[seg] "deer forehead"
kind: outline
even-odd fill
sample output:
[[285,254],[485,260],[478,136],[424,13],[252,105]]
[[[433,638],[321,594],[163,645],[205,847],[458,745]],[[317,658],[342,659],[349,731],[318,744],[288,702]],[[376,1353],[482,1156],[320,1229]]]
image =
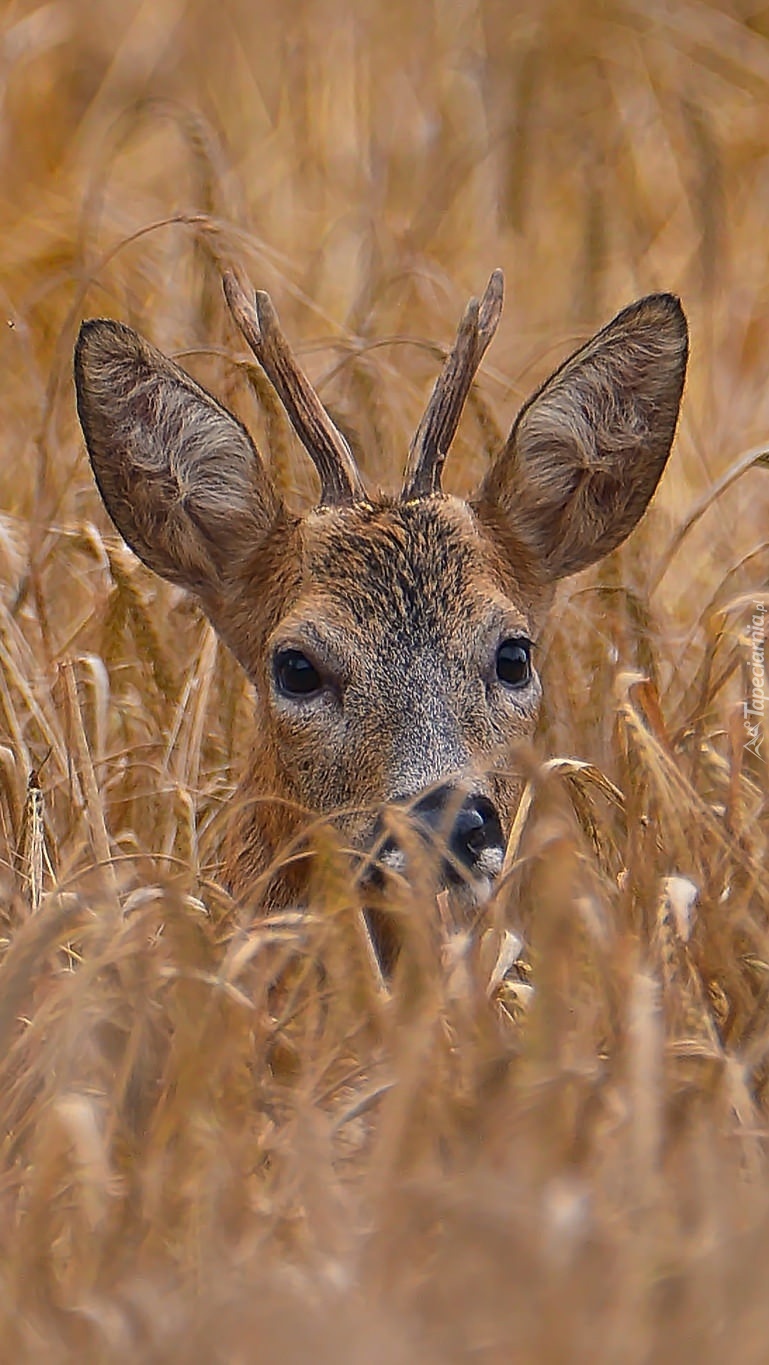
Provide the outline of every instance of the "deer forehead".
[[287,616],[286,626],[304,625],[366,641],[377,650],[393,639],[403,645],[424,643],[461,651],[468,637],[497,625],[526,634],[530,627],[527,605],[488,537],[481,531],[469,506],[457,499],[440,496],[404,505],[384,502],[311,513],[303,523],[301,592]]

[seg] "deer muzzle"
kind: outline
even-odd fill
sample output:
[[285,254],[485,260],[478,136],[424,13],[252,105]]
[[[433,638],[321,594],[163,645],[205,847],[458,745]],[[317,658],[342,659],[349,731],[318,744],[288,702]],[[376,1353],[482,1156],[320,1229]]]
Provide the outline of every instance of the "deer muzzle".
[[[409,875],[409,863],[413,860],[424,862],[431,877],[440,888],[464,887],[475,893],[473,899],[480,900],[501,871],[504,856],[504,839],[500,817],[491,800],[485,794],[464,792],[454,784],[440,784],[417,798],[402,799],[391,803],[384,811],[376,830],[377,863],[380,869]],[[422,869],[411,869],[411,878],[418,874]]]

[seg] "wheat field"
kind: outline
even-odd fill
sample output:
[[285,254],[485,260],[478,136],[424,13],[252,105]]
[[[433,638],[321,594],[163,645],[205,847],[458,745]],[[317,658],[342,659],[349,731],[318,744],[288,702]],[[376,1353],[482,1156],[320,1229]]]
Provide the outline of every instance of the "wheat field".
[[[761,1365],[768,1356],[769,828],[761,695],[769,496],[769,9],[753,0],[357,0],[6,0],[0,16],[0,887],[0,1361],[246,1363],[596,1362]],[[409,948],[390,983],[373,972],[348,866],[321,828],[312,903],[300,913],[260,917],[257,896],[235,905],[217,881],[227,804],[247,751],[252,702],[243,676],[189,600],[141,567],[109,525],[93,483],[74,412],[71,353],[81,318],[104,315],[125,320],[175,357],[246,420],[287,499],[310,507],[315,477],[226,314],[219,278],[233,264],[270,291],[303,364],[354,443],[369,482],[397,488],[409,441],[465,302],[500,264],[506,272],[506,313],[468,404],[446,472],[450,491],[471,491],[526,396],[572,348],[632,298],[660,288],[680,293],[691,323],[692,355],[677,443],[653,507],[630,541],[595,570],[564,584],[540,650],[546,704],[505,878],[477,936],[440,945],[433,906],[411,892]]]

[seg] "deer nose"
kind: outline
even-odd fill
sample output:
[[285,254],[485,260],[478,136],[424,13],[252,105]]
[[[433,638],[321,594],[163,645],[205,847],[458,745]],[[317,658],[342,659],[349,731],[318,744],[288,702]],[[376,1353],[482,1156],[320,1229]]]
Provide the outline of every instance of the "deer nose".
[[[427,791],[416,800],[403,796],[388,803],[405,808],[414,827],[439,861],[442,885],[465,889],[473,885],[479,890],[491,885],[501,871],[504,859],[504,840],[500,818],[493,804],[487,797],[477,794],[463,797],[461,790],[449,783]],[[375,907],[365,912],[370,934],[383,972],[389,975],[400,952],[400,929],[384,909]],[[378,847],[376,862],[369,871],[370,886],[383,888],[385,869],[402,872],[408,868],[393,836],[387,837],[381,816],[374,836]]]
[[429,792],[412,806],[412,817],[432,834],[445,839],[450,857],[445,861],[451,880],[462,880],[461,869],[467,869],[470,873],[494,877],[500,872],[504,850],[504,844],[501,823],[496,809],[487,797],[477,794],[468,796],[460,804],[457,789],[445,784]]

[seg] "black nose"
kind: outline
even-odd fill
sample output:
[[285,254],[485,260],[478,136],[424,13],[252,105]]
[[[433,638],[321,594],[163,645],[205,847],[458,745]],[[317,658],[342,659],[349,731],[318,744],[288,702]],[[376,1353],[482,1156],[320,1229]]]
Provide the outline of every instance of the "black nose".
[[[472,795],[461,800],[456,788],[444,785],[429,792],[411,807],[413,818],[433,836],[444,839],[451,857],[446,860],[448,873],[452,874],[452,864],[458,864],[472,873],[492,872],[492,868],[484,866],[491,861],[488,855],[495,854],[495,864],[500,863],[504,845],[500,819],[491,801],[483,795]],[[453,879],[462,879],[453,866]],[[500,868],[496,864],[493,868],[495,874]]]
[[[500,819],[492,802],[483,795],[464,796],[461,790],[448,783],[429,791],[417,799],[403,797],[391,803],[405,809],[434,856],[443,886],[466,887],[481,880],[493,881],[501,870],[504,856],[504,841]],[[383,972],[389,976],[397,959],[401,944],[401,926],[381,907],[371,907],[365,911],[370,934]],[[386,833],[385,818],[379,817],[375,832],[376,857],[367,874],[368,885],[382,890],[386,868],[404,871],[403,856],[394,838]]]

